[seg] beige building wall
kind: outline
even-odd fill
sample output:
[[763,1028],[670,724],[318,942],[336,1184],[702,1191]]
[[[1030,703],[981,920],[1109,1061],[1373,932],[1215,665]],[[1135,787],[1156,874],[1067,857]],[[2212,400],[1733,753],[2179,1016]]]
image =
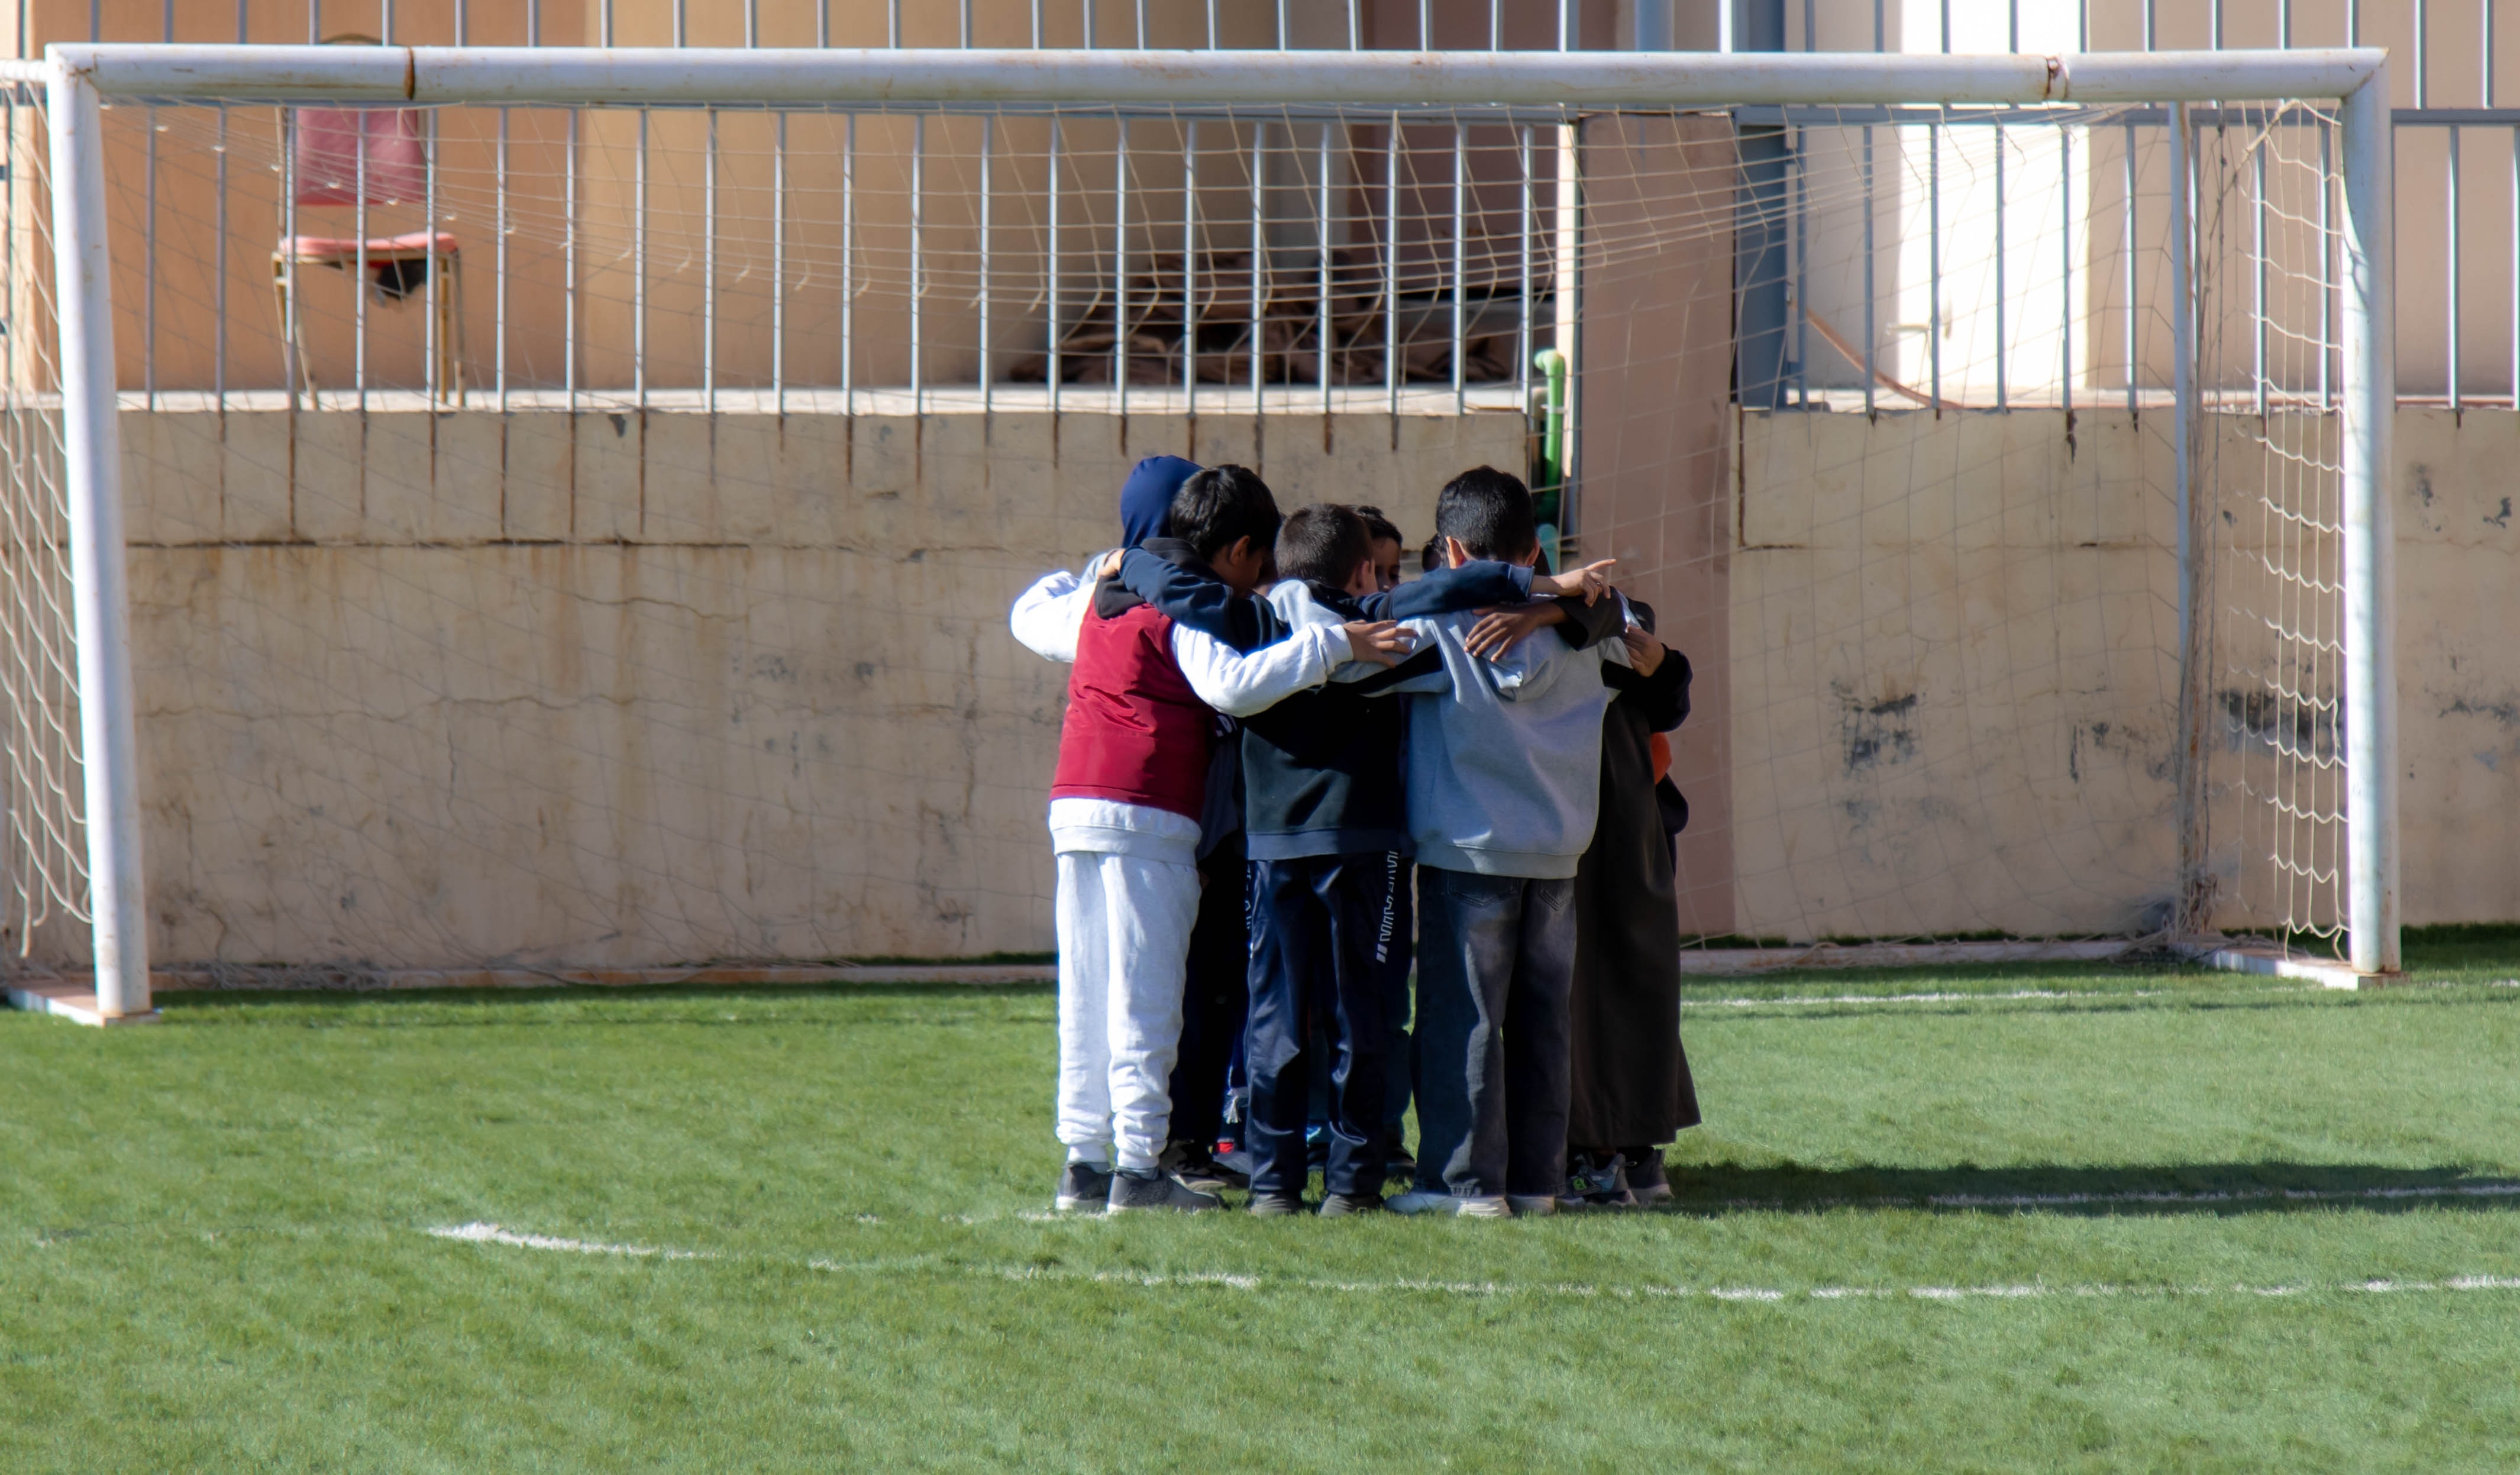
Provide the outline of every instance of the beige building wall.
[[[831,417],[132,413],[123,417],[153,958],[178,963],[660,964],[706,960],[973,955],[1049,947],[1051,860],[1042,824],[1065,673],[1017,647],[1005,623],[1018,590],[1116,540],[1116,491],[1129,465],[1158,451],[1258,466],[1287,505],[1325,498],[1377,502],[1418,538],[1430,528],[1434,489],[1464,466],[1524,456],[1520,417]],[[40,929],[38,954],[72,961],[85,947],[80,928]]]

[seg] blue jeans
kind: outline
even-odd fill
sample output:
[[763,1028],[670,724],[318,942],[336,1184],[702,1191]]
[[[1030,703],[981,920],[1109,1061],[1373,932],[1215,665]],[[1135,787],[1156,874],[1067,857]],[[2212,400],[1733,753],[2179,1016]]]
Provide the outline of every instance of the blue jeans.
[[1569,1006],[1576,936],[1572,880],[1495,876],[1420,866],[1418,989],[1413,1043],[1420,1135],[1418,1188],[1464,1196],[1554,1194],[1566,1184],[1565,1137],[1569,1103]]
[[[1383,1019],[1383,975],[1376,958],[1377,940],[1390,931],[1397,865],[1384,853],[1251,862],[1249,1020],[1244,1045],[1252,1099],[1244,1140],[1252,1159],[1250,1185],[1253,1194],[1300,1194],[1308,1177],[1305,1140],[1311,1081],[1317,1068],[1328,1078],[1329,1148],[1324,1185],[1330,1194],[1378,1194],[1383,1175],[1382,1114],[1387,1051]],[[1328,1058],[1311,1044],[1316,1021],[1325,1026]]]

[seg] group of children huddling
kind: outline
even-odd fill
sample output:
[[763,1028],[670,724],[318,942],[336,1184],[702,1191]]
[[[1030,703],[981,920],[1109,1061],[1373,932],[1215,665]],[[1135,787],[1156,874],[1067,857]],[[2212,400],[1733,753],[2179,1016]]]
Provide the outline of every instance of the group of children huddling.
[[[1499,1218],[1669,1198],[1659,1147],[1699,1118],[1681,1040],[1673,837],[1687,818],[1660,736],[1687,716],[1689,665],[1653,636],[1651,611],[1609,586],[1608,563],[1545,574],[1531,493],[1517,477],[1481,466],[1442,489],[1422,578],[1400,582],[1401,534],[1373,509],[1317,503],[1285,515],[1251,469],[1156,457],[1137,466],[1122,492],[1123,546],[1075,574],[1052,573],[1018,598],[1010,623],[1029,649],[1073,666],[1048,819],[1058,865],[1059,1210],[1221,1209],[1226,1187],[1246,1187],[1254,1214],[1300,1214],[1313,1166],[1324,1172],[1323,1215],[1390,1210]],[[1401,1127],[1414,1095],[1419,1133],[1413,1158]],[[1385,1178],[1405,1175],[1410,1188],[1385,1201]]]

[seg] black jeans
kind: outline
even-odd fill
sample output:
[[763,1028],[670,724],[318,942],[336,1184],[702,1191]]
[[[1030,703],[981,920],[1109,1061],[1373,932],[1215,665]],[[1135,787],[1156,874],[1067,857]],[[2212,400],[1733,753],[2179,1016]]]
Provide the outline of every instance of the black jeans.
[[1566,1184],[1565,1137],[1569,1103],[1569,1004],[1575,946],[1573,880],[1486,875],[1419,866],[1418,991],[1413,1041],[1420,1135],[1418,1188],[1462,1196],[1557,1194]]
[[1239,1044],[1245,1017],[1246,946],[1243,841],[1238,832],[1199,866],[1204,882],[1189,951],[1182,1036],[1168,1091],[1172,1101],[1170,1140],[1211,1149],[1223,1134],[1229,1065]]
[[[1383,1014],[1384,970],[1376,957],[1378,940],[1389,933],[1396,902],[1396,857],[1366,854],[1251,862],[1250,1008],[1244,1048],[1252,1100],[1244,1140],[1252,1159],[1250,1187],[1254,1194],[1300,1194],[1308,1177],[1305,1138],[1313,1071],[1328,1064],[1329,1149],[1324,1187],[1332,1194],[1378,1194],[1383,1175],[1383,1111],[1387,1048]],[[1311,1049],[1312,1023],[1323,1023],[1329,1059]]]

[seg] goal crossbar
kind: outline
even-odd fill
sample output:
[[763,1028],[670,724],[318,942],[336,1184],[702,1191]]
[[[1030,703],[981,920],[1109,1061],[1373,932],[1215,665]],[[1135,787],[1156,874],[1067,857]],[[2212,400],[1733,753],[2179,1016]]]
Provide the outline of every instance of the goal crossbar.
[[2386,65],[2381,49],[2046,55],[1924,55],[1530,52],[1151,51],[961,49],[500,48],[102,44],[51,46],[49,56],[110,97],[367,102],[465,105],[760,105],[1036,103],[1139,106],[1361,104],[1445,106],[1714,107],[1737,104],[1850,105],[2202,102],[2240,97],[2341,99],[2359,90]]
[[42,63],[0,64],[0,81],[47,90],[66,490],[69,513],[98,1009],[107,1018],[147,1012],[150,997],[122,513],[101,106],[106,99],[501,106],[929,107],[991,103],[1087,107],[1286,105],[1676,109],[1769,105],[2013,106],[2207,102],[2273,98],[2338,102],[2343,194],[2340,397],[2348,918],[2352,966],[2366,974],[2399,968],[2393,547],[2387,488],[2395,390],[2387,53],[2376,49],[1994,56],[1806,54],[561,49],[56,44]]

